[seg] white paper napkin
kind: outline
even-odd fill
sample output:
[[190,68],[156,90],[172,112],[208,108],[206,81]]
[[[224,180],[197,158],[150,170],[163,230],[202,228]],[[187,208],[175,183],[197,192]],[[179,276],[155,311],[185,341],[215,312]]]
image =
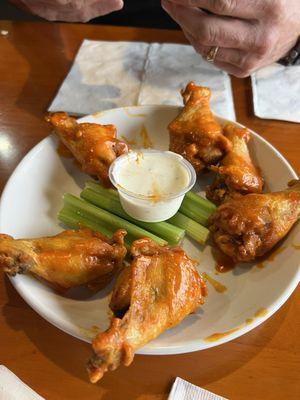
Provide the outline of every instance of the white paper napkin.
[[230,79],[228,75],[202,59],[200,55],[196,53],[192,46],[187,45],[167,44],[161,44],[155,43],[150,45],[147,60],[145,66],[144,78],[138,100],[138,104],[165,104],[182,105],[182,98],[180,94],[180,89],[184,88],[189,81],[194,81],[203,86],[208,86],[212,91],[211,106],[215,113],[219,114],[229,119],[235,120],[235,114],[234,110]]
[[212,88],[212,109],[217,113],[228,119],[235,119],[235,115],[230,80],[229,76],[203,60],[190,45],[185,45],[132,42],[113,42],[84,40],[75,59],[72,67],[49,108],[49,111],[64,111],[76,115],[85,115],[111,108],[131,105],[146,104],[175,104],[182,105],[182,100],[179,92],[191,79],[198,84]]
[[255,115],[261,118],[282,120],[300,123],[300,66],[296,66],[286,67],[279,64],[272,64],[270,66],[260,69],[251,76],[254,108]]
[[211,392],[190,383],[178,377],[177,377],[172,387],[168,400],[228,400],[225,398],[217,395]]
[[22,381],[13,373],[9,369],[2,365],[0,365],[0,400],[45,400]]

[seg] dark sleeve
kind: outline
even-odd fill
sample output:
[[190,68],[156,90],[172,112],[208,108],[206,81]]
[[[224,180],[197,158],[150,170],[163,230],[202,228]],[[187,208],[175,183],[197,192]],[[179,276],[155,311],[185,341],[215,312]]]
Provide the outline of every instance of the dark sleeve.
[[289,52],[286,56],[278,61],[281,64],[285,66],[300,65],[300,36],[296,44]]

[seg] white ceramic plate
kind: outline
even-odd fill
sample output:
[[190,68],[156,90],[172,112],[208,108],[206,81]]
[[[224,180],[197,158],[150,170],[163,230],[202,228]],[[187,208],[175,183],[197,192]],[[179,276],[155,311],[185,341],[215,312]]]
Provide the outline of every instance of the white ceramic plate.
[[[204,271],[227,288],[224,293],[219,293],[208,283],[209,295],[205,304],[197,313],[190,315],[178,326],[166,332],[142,348],[138,353],[147,354],[175,354],[203,349],[221,344],[244,334],[257,326],[272,315],[289,297],[299,282],[299,254],[294,245],[300,245],[300,226],[298,223],[281,245],[281,252],[265,263],[265,268],[260,268],[256,265],[244,265],[224,274],[215,275],[210,245],[202,248],[193,241],[185,240],[183,246],[191,258],[199,260],[199,270]],[[62,205],[62,196],[64,192],[79,193],[85,182],[89,177],[80,173],[72,160],[62,158],[56,153],[57,142],[53,136],[49,136],[32,149],[18,166],[7,184],[2,196],[0,211],[0,231],[18,238],[28,238],[55,234],[62,229],[55,218]],[[110,287],[92,296],[85,289],[77,289],[70,293],[68,297],[63,297],[30,276],[18,276],[12,279],[12,283],[27,303],[49,322],[73,336],[89,342],[97,331],[107,328],[109,320],[107,311]],[[81,121],[116,124],[119,136],[136,141],[137,146],[142,146],[141,130],[144,125],[156,149],[168,149],[168,136],[166,125],[178,114],[178,108],[174,106],[138,106],[111,110],[85,117]],[[254,132],[250,148],[255,161],[261,168],[267,184],[267,189],[272,191],[284,189],[288,181],[297,177],[292,168],[276,149]],[[196,191],[203,189],[207,183],[207,178],[200,177]]]

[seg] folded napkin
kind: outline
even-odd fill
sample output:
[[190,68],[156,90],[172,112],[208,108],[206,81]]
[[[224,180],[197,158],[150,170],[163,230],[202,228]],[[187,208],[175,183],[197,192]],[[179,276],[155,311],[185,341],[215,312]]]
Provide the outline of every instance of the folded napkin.
[[235,115],[230,80],[229,76],[203,60],[195,51],[192,46],[186,45],[133,42],[116,42],[84,40],[80,48],[70,71],[49,108],[50,112],[62,110],[75,115],[85,115],[116,107],[145,104],[175,104],[182,105],[182,100],[179,92],[189,81],[193,80],[198,84],[212,88],[212,109],[217,113],[228,119],[235,119]]
[[17,377],[17,376],[4,366],[0,364],[0,400],[45,400]]
[[217,395],[211,392],[199,387],[192,384],[178,377],[177,377],[172,387],[168,400],[228,400],[225,398]]
[[300,66],[296,66],[286,67],[279,64],[272,64],[270,66],[260,69],[251,76],[253,96],[254,110],[255,115],[261,118],[282,120],[300,123]]

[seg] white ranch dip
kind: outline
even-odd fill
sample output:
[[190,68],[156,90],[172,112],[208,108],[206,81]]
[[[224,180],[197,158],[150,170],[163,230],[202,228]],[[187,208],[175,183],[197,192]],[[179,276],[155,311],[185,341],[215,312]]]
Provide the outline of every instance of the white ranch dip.
[[121,203],[125,211],[131,216],[139,220],[151,222],[156,222],[168,219],[178,211],[185,193],[195,184],[195,172],[192,166],[179,155],[171,152],[167,152],[152,150],[144,150],[142,151],[133,151],[116,159],[110,168],[110,178],[115,187],[118,189]]

